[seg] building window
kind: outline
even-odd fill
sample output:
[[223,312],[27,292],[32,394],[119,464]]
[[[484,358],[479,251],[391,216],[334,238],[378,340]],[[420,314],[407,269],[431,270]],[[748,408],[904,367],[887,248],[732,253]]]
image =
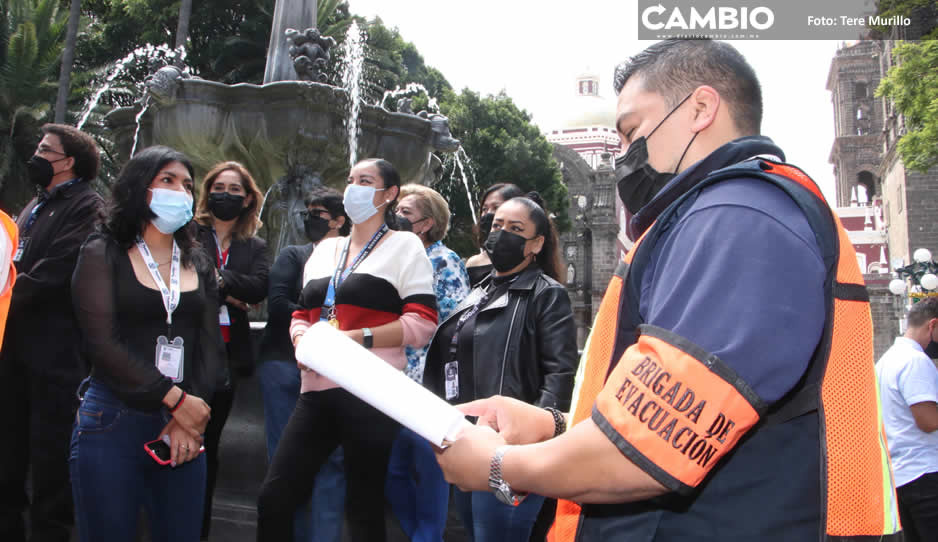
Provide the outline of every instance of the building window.
[[897,213],[903,213],[903,194],[902,185],[900,184],[897,188],[897,195],[898,193],[897,202]]

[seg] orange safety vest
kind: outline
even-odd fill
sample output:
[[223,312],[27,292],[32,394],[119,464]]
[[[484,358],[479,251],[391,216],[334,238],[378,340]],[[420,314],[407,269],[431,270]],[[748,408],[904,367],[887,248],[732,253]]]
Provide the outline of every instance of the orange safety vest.
[[[656,354],[678,358],[674,364],[687,368],[689,349],[682,352],[658,338],[667,330],[646,330],[622,353],[616,343],[637,328],[640,275],[662,230],[658,225],[663,224],[687,197],[712,184],[729,179],[752,178],[768,181],[785,191],[801,208],[816,235],[829,272],[825,285],[827,312],[821,342],[799,386],[767,412],[752,402],[738,400],[747,394],[722,383],[706,382],[717,389],[725,411],[734,410],[746,427],[730,435],[730,443],[756,424],[780,423],[812,411],[818,411],[820,432],[823,541],[901,540],[897,503],[874,369],[871,315],[868,296],[854,249],[839,219],[831,210],[814,181],[794,166],[758,158],[713,172],[666,209],[626,255],[607,288],[581,359],[571,411],[571,426],[591,417],[594,408],[623,395],[618,379],[609,386],[605,385],[614,373],[650,383]],[[663,467],[682,489],[696,486],[709,472],[700,466],[708,464],[712,450],[687,444],[680,453],[696,461],[676,462],[666,454],[678,453],[661,443],[629,432],[629,436],[638,438],[639,455],[664,463]],[[571,542],[577,540],[581,508],[575,503],[560,499],[548,542]],[[705,364],[694,363],[691,370],[706,374]],[[630,420],[621,420],[622,426],[628,432]],[[628,374],[621,369],[630,362]]]
[[2,292],[0,292],[0,345],[2,345],[11,299],[13,286],[15,282],[16,274],[16,269],[13,262],[13,258],[18,248],[18,229],[15,222],[5,213],[0,210],[0,217],[4,230],[1,234],[5,233],[9,240],[9,254],[3,254],[8,258],[9,272],[8,279],[6,285],[0,285]]

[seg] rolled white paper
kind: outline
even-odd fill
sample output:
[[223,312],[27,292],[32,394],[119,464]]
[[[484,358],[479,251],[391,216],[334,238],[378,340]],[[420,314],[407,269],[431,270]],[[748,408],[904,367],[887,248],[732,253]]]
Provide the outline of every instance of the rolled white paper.
[[454,442],[464,427],[471,425],[460,411],[411,379],[404,374],[327,323],[320,321],[310,327],[298,343],[296,350],[296,359],[305,366],[330,379],[351,393],[439,447],[444,447],[444,441]]

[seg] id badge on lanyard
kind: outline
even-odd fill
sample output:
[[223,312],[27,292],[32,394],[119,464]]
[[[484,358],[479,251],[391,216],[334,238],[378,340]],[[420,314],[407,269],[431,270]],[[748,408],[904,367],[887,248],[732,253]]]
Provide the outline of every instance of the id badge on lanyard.
[[24,253],[28,246],[30,239],[29,237],[19,238],[18,246],[12,260],[14,263],[18,263],[21,259]]
[[[213,235],[215,240],[217,253],[217,264],[219,269],[222,270],[226,268],[228,260],[230,256],[230,246],[228,252],[223,252],[222,250],[220,241],[215,231],[213,229]],[[222,299],[219,309],[219,324],[223,327],[227,327],[231,325],[231,321],[227,306]]]
[[[160,291],[167,314],[168,335],[172,335],[172,315],[179,303],[181,293],[180,274],[181,261],[179,248],[174,239],[173,244],[170,277],[170,284],[168,289],[159,272],[159,266],[154,260],[146,244],[141,238],[137,238],[137,247],[153,279]],[[155,353],[155,364],[162,374],[176,382],[183,381],[184,355],[184,342],[182,337],[174,337],[171,341],[166,335],[162,335],[157,338]]]

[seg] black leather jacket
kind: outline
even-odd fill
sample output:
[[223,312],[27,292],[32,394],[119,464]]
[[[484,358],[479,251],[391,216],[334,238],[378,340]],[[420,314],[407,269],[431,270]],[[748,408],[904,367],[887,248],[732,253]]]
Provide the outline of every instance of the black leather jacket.
[[[491,301],[476,317],[473,333],[473,374],[476,399],[499,394],[515,398],[542,407],[554,407],[564,411],[569,408],[577,363],[577,350],[574,320],[568,294],[563,286],[543,273],[537,265],[531,265],[509,286],[507,293]],[[439,353],[438,336],[434,335],[428,351],[424,376],[424,385],[439,396],[444,397],[443,361]],[[446,320],[457,318],[478,300],[491,279],[487,277]]]

